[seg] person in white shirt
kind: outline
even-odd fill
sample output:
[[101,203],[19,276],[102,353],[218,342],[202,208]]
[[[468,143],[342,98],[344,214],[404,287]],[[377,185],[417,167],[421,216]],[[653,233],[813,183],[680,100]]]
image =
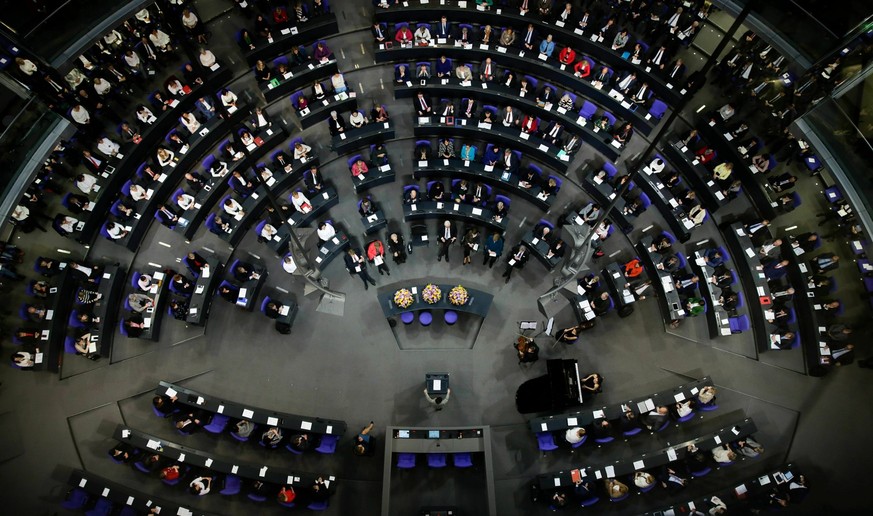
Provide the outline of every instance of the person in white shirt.
[[236,218],[242,218],[245,214],[243,208],[237,201],[232,198],[228,198],[223,204],[223,208],[225,212],[232,216]]
[[184,91],[184,87],[181,82],[177,79],[172,79],[174,80],[169,80],[166,84],[167,89],[170,94],[175,97],[181,96],[185,95]]
[[263,181],[269,185],[269,181],[273,178],[273,174],[270,170],[265,167],[261,169],[259,173]]
[[191,134],[194,134],[200,129],[201,125],[194,115],[190,113],[183,113],[180,119],[181,122]]
[[144,200],[148,200],[151,194],[147,190],[141,186],[137,184],[132,184],[129,190],[131,198],[136,201]]
[[32,76],[38,69],[35,63],[29,60],[24,58],[19,57],[15,59],[16,64],[18,65],[21,72],[28,76]]
[[693,411],[691,407],[691,400],[687,400],[685,401],[676,403],[676,409],[677,415],[681,418],[686,416],[692,413]]
[[190,489],[193,494],[200,496],[204,496],[210,492],[211,485],[213,478],[211,477],[202,476],[193,480],[190,484]]
[[93,86],[96,93],[101,96],[106,96],[111,90],[111,83],[107,80],[100,77],[95,77],[93,82]]
[[268,240],[272,239],[274,236],[278,234],[278,230],[273,226],[271,224],[267,223],[262,229],[260,233],[261,237]]
[[302,213],[307,213],[312,210],[312,205],[308,198],[299,191],[296,191],[292,193],[291,201],[296,210]]
[[334,90],[336,94],[347,92],[347,87],[343,75],[337,71],[331,78],[331,83]]
[[63,77],[74,91],[76,89],[85,81],[86,77],[78,68],[74,68]]
[[414,34],[416,44],[421,45],[425,45],[429,44],[432,38],[429,30],[427,26],[423,25],[417,28]]
[[151,23],[150,13],[147,8],[143,8],[135,14],[135,18],[141,22],[145,24]]
[[209,68],[216,64],[216,58],[214,54],[209,50],[205,48],[201,48],[199,56],[200,61],[202,66]]
[[237,95],[231,91],[225,88],[221,95],[221,101],[226,108],[231,106],[236,107],[236,103],[238,99]]
[[136,112],[137,119],[146,124],[153,124],[156,118],[149,108],[142,106]]
[[215,160],[210,167],[210,173],[213,177],[218,178],[222,177],[226,175],[228,171],[228,167],[226,163],[227,162]]
[[293,259],[292,255],[288,253],[283,259],[282,266],[286,273],[293,274],[297,270],[297,266]]
[[123,40],[121,34],[117,30],[113,30],[106,34],[103,39],[106,44],[111,46],[116,47],[122,44]]
[[194,29],[197,25],[198,21],[198,17],[194,13],[187,9],[182,11],[182,23],[184,27],[190,30]]
[[305,162],[308,158],[308,154],[311,150],[311,147],[300,142],[296,142],[294,148],[294,159],[298,159]]
[[79,221],[72,217],[68,216],[64,216],[58,223],[59,227],[67,233],[72,233]]
[[111,239],[116,240],[122,238],[127,235],[129,231],[125,229],[125,227],[120,224],[116,222],[110,222],[107,228],[107,233]]
[[154,46],[163,52],[171,51],[173,49],[170,45],[170,39],[168,35],[162,31],[158,29],[154,29],[149,35],[149,39]]
[[163,147],[159,147],[156,152],[157,159],[159,163],[163,168],[169,165],[173,162],[174,154],[173,152]]
[[656,158],[650,163],[649,168],[653,174],[659,174],[665,169],[666,165],[663,160],[659,158]]
[[83,173],[76,177],[76,185],[79,189],[85,193],[90,193],[97,182],[97,178],[89,174]]
[[329,222],[325,221],[318,227],[317,234],[320,241],[325,242],[329,240],[334,237],[336,233],[335,229]]
[[105,155],[109,157],[113,157],[119,152],[120,148],[119,144],[111,140],[107,137],[103,137],[98,141],[97,146],[98,151]]
[[719,463],[728,463],[733,462],[737,458],[736,454],[727,447],[727,445],[722,445],[717,447],[712,450],[712,455],[714,460]]
[[570,428],[566,431],[565,436],[566,441],[571,444],[575,444],[578,443],[584,439],[586,434],[586,429],[579,427],[573,427],[575,428]]
[[352,127],[357,128],[361,128],[366,124],[367,120],[360,111],[354,111],[349,118],[349,122]]
[[132,50],[127,50],[124,55],[125,62],[130,68],[135,69],[139,69],[141,65],[141,61],[137,53]]
[[90,123],[90,113],[80,104],[78,104],[71,109],[71,116],[73,120],[77,123],[81,125],[86,125]]
[[183,192],[176,197],[176,202],[179,207],[186,211],[194,207],[195,202],[195,198],[188,194]]

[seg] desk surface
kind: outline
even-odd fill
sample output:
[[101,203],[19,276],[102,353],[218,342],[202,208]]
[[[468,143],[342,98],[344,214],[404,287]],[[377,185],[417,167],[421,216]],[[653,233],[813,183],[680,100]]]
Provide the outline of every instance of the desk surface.
[[168,382],[161,381],[155,390],[155,394],[171,396],[175,393],[178,398],[177,402],[210,412],[223,414],[234,419],[247,419],[259,425],[274,426],[294,431],[300,431],[341,436],[345,434],[347,426],[343,420],[332,420],[273,411],[218,398]]
[[[585,178],[582,183],[582,187],[588,192],[596,203],[604,209],[611,204],[612,200],[617,196],[616,191],[614,187],[606,181],[596,179],[599,170],[592,170]],[[633,228],[633,224],[635,217],[633,214],[627,215],[623,211],[627,204],[624,198],[617,198],[613,210],[605,215],[617,224],[624,234],[628,234]]]
[[710,213],[714,213],[720,208],[730,202],[713,179],[711,174],[696,158],[691,150],[679,143],[666,144],[663,150],[667,158],[673,163],[699,196],[701,203]]
[[446,124],[444,118],[438,117],[417,117],[414,131],[415,137],[427,137],[438,136],[471,138],[510,147],[514,150],[520,150],[524,154],[535,157],[561,173],[566,173],[571,156],[564,154],[559,157],[560,148],[545,141],[536,136],[527,135],[516,128],[506,128],[501,123],[489,124],[481,124],[477,120],[455,119],[452,125]]
[[[421,294],[427,283],[397,285],[386,289],[378,294],[379,303],[386,318],[393,317],[405,312],[424,310],[450,310],[470,313],[484,318],[489,311],[493,298],[491,294],[465,286],[469,298],[466,304],[458,306],[447,301],[450,290],[459,285],[449,284],[435,284],[441,291],[441,298],[437,303],[429,304],[423,300]],[[395,293],[402,288],[406,288],[410,290],[413,296],[413,304],[406,308],[402,308],[395,304],[394,299]]]
[[790,263],[788,273],[790,283],[796,290],[792,303],[796,313],[799,337],[806,359],[806,372],[812,367],[818,367],[831,364],[830,349],[826,335],[828,325],[817,308],[821,306],[821,301],[815,294],[815,289],[809,286],[813,281],[812,266],[795,254],[787,238],[783,238],[782,254]]
[[274,78],[278,80],[279,84],[274,86],[269,82],[261,82],[258,87],[269,105],[288,96],[296,90],[310,86],[317,80],[329,77],[338,72],[337,62],[336,59],[331,59],[324,63],[311,62],[289,69],[285,76],[274,75]]
[[235,461],[231,459],[215,457],[210,453],[174,443],[123,425],[118,425],[113,436],[117,441],[128,443],[149,453],[155,453],[174,461],[224,474],[232,474],[247,479],[269,482],[279,485],[310,485],[316,478],[321,477],[325,480],[325,484],[330,492],[336,492],[336,480],[334,476],[307,473],[256,463]]
[[[40,353],[35,355],[35,362],[34,369],[45,367],[48,371],[55,372],[60,371],[64,351],[67,325],[70,313],[76,296],[77,284],[71,272],[65,267],[64,271],[52,278],[50,287],[58,289],[44,305],[47,311],[46,319],[38,325],[42,331],[42,339],[36,346],[40,348]],[[41,357],[43,362],[38,362]]]
[[394,125],[390,122],[382,123],[370,123],[361,128],[351,129],[347,128],[344,132],[333,136],[331,140],[331,149],[338,154],[344,154],[358,148],[377,142],[389,140],[395,138]]
[[[313,43],[317,40],[339,33],[336,15],[331,12],[310,19],[304,24],[276,31],[271,41],[260,41],[256,44],[254,49],[244,53],[248,64],[253,66],[257,60],[269,60],[276,56],[282,55],[290,50],[293,46]],[[312,52],[311,45],[306,50],[308,55]]]
[[[632,474],[636,471],[654,468],[684,458],[686,454],[686,445],[693,443],[702,451],[709,451],[720,445],[746,437],[754,433],[757,429],[752,419],[746,418],[714,432],[652,452],[629,458],[625,458],[609,465],[596,468],[580,464],[578,468],[581,472],[583,478],[592,476],[597,479],[606,478],[618,478]],[[552,473],[542,474],[537,477],[540,488],[547,489],[573,485],[571,473],[572,469],[568,469]]]
[[103,296],[100,301],[93,304],[93,313],[95,317],[99,317],[101,322],[99,328],[96,332],[92,331],[92,337],[96,335],[96,344],[100,355],[107,358],[111,357],[112,344],[117,325],[118,307],[122,305],[121,294],[125,280],[124,271],[120,270],[120,266],[112,264],[104,267],[101,280],[97,290]]
[[148,309],[141,314],[144,321],[151,321],[149,327],[144,329],[138,339],[159,341],[160,328],[163,317],[165,313],[165,305],[170,297],[169,286],[172,276],[160,271],[145,271],[144,274],[150,274],[154,280],[159,283],[152,285],[150,292],[142,292],[138,287],[131,290],[140,293],[148,294],[154,301],[153,311],[149,312]]
[[672,277],[670,273],[659,269],[655,266],[660,263],[661,255],[649,250],[654,238],[646,235],[635,247],[644,265],[654,287],[660,293],[657,297],[659,306],[666,323],[686,317],[686,314]]
[[525,199],[545,212],[552,206],[557,195],[551,195],[544,198],[541,195],[542,189],[539,185],[529,189],[520,186],[518,173],[508,173],[499,167],[487,166],[480,161],[468,161],[455,158],[450,159],[438,158],[427,160],[416,160],[413,165],[413,177],[449,177],[453,179],[465,179],[475,181],[480,181],[494,187],[507,190],[514,195]]
[[189,304],[189,309],[186,321],[187,323],[197,325],[205,325],[215,290],[220,282],[221,274],[224,267],[223,263],[214,255],[210,255],[205,258],[209,268],[205,268],[197,279],[194,292],[191,296]]
[[620,264],[613,262],[601,271],[601,276],[610,291],[610,293],[618,308],[635,302],[635,298],[633,294],[632,289],[623,274]]
[[[547,256],[550,249],[550,245],[544,241],[533,236],[533,231],[529,231],[521,237],[521,243],[531,250],[532,254],[550,271],[554,269],[561,261],[563,257],[554,256],[550,258]],[[565,252],[568,247],[567,242],[564,243]]]
[[390,163],[377,167],[370,167],[367,173],[356,176],[351,176],[354,188],[356,193],[360,193],[380,185],[391,183],[395,181],[395,172]]
[[688,218],[685,211],[673,194],[652,172],[648,166],[644,166],[641,174],[637,175],[636,185],[648,195],[651,202],[658,210],[678,240],[683,243],[690,239],[692,231],[696,225]]
[[348,236],[345,232],[338,230],[333,238],[325,242],[319,242],[314,253],[312,260],[316,265],[319,270],[323,270],[329,263],[340,255],[351,246]]
[[428,201],[421,201],[414,204],[403,204],[404,220],[408,221],[435,218],[458,220],[479,225],[483,225],[502,234],[506,231],[507,223],[506,216],[499,222],[493,219],[493,214],[492,210],[463,203]]
[[[579,115],[576,108],[568,111],[555,105],[539,107],[533,94],[520,97],[517,88],[508,88],[502,84],[493,83],[485,85],[479,80],[465,86],[458,78],[432,78],[423,86],[409,82],[402,84],[395,84],[395,98],[413,98],[420,90],[427,96],[458,98],[471,97],[495,105],[498,109],[497,120],[501,118],[500,108],[509,105],[527,115],[538,117],[541,121],[538,131],[546,131],[549,121],[559,121],[567,132],[578,134],[582,140],[611,161],[617,161],[621,151],[604,140],[606,133],[595,133],[587,124],[587,120]],[[560,97],[560,93],[556,93],[556,104]],[[521,121],[524,117],[519,117],[517,121]],[[499,121],[496,125],[503,125]]]
[[[710,282],[716,270],[705,263],[702,251],[698,250],[693,255],[688,257],[688,262],[694,274],[700,278],[698,285],[701,295],[707,303],[707,310],[706,315],[710,338],[713,339],[719,336],[732,336],[728,318],[732,315],[719,304],[719,299],[722,294],[722,289]],[[745,305],[735,310],[737,315],[745,312]]]

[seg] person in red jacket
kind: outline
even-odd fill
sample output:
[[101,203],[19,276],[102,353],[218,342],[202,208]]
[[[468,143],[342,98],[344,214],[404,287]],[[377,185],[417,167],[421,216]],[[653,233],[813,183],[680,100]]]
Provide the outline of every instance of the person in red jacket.
[[576,54],[574,50],[570,47],[566,47],[559,53],[559,61],[564,64],[571,65],[575,60]]
[[413,34],[408,27],[407,25],[396,31],[395,37],[395,41],[401,45],[409,43],[413,40]]
[[375,264],[380,275],[387,273],[390,277],[390,272],[385,262],[384,256],[385,254],[385,248],[381,241],[375,240],[368,245],[367,254],[368,259]]
[[585,59],[581,59],[575,66],[574,69],[575,75],[578,77],[584,78],[589,76],[591,72],[591,67],[589,62]]
[[627,278],[635,278],[641,275],[643,271],[643,267],[639,260],[640,259],[635,258],[630,261],[624,265],[624,273]]
[[285,8],[277,5],[273,12],[273,19],[275,24],[279,26],[285,26],[289,23],[289,18],[287,12]]
[[292,486],[283,486],[278,493],[277,499],[280,504],[288,504],[294,501],[296,494]]

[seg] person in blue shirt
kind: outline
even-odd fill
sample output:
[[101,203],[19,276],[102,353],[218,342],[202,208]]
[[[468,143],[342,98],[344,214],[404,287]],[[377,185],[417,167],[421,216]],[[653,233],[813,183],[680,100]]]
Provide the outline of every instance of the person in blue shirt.
[[721,253],[719,249],[715,248],[709,248],[704,254],[704,259],[709,266],[714,268],[719,266],[724,263],[724,258]]
[[451,60],[448,60],[445,55],[439,57],[435,67],[437,77],[441,78],[444,77],[450,77],[452,72],[452,64]]
[[493,166],[497,164],[500,160],[502,156],[500,150],[497,146],[493,146],[489,149],[486,149],[483,160],[483,164]]
[[540,43],[539,50],[541,54],[545,54],[546,56],[551,57],[553,52],[555,48],[555,43],[551,34],[550,34]]
[[491,237],[486,240],[485,244],[483,265],[488,264],[491,269],[495,263],[500,257],[502,254],[504,246],[504,239],[498,232],[494,232]]
[[474,161],[476,153],[477,148],[475,146],[467,144],[463,144],[461,148],[460,155],[460,159],[468,161]]
[[372,440],[369,434],[374,426],[374,422],[372,420],[367,426],[362,429],[360,433],[356,436],[354,450],[355,455],[361,456],[368,455],[372,449]]

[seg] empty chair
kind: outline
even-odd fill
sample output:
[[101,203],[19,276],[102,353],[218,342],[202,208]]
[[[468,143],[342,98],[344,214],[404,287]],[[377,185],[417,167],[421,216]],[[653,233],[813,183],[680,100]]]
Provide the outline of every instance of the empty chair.
[[441,468],[446,467],[447,463],[447,455],[444,453],[428,453],[427,458],[428,466],[432,468]]
[[419,321],[422,326],[429,326],[432,322],[432,315],[430,311],[425,310],[425,311],[420,312],[419,317]]
[[412,453],[398,453],[397,467],[401,469],[410,469],[415,467],[416,459],[416,455]]
[[666,112],[668,105],[659,99],[655,99],[652,104],[651,108],[649,110],[648,114],[653,118],[660,120]]
[[212,419],[209,424],[204,426],[204,430],[205,430],[211,433],[218,434],[222,433],[225,429],[230,419],[228,416],[221,414],[216,414],[213,415]]
[[76,354],[77,352],[75,345],[75,338],[70,336],[66,336],[64,343],[64,349],[65,353]]
[[446,310],[444,314],[444,320],[447,325],[453,325],[457,322],[458,318],[457,312],[450,310]]
[[334,454],[336,447],[339,437],[335,435],[328,434],[323,436],[319,445],[315,451],[324,454]]
[[403,312],[400,316],[401,321],[405,324],[411,324],[415,319],[415,314],[412,312]]
[[321,500],[323,501],[318,501],[310,503],[307,507],[308,510],[315,511],[321,511],[326,510],[329,506],[328,500]]
[[220,490],[220,494],[228,496],[235,495],[239,493],[241,489],[241,481],[240,477],[230,474],[225,477],[224,484],[224,488]]
[[744,314],[736,317],[729,317],[729,327],[732,333],[741,333],[750,329],[750,324],[749,320],[748,315]]
[[611,163],[608,162],[603,164],[603,170],[607,173],[608,177],[613,178],[617,174],[617,170],[615,166]]
[[587,100],[584,100],[582,106],[579,112],[579,116],[587,120],[589,120],[593,117],[597,110],[597,106]]
[[452,455],[454,466],[457,468],[463,468],[472,467],[472,455],[469,453],[454,453]]
[[711,467],[706,466],[702,469],[698,471],[694,471],[690,472],[692,477],[695,478],[703,477],[712,471]]
[[77,510],[83,508],[88,502],[90,498],[87,492],[82,489],[77,487],[72,490],[62,504],[63,507],[70,510]]
[[545,452],[554,450],[558,448],[557,444],[555,443],[554,436],[551,432],[539,432],[536,434],[539,450]]

